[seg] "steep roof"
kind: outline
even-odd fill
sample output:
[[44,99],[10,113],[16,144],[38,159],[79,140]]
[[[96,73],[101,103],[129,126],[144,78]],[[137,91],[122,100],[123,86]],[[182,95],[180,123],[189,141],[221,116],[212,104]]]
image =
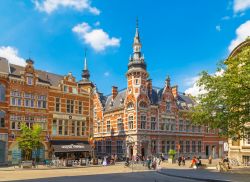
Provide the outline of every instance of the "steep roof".
[[[42,82],[47,83],[53,86],[58,86],[60,82],[60,81],[65,77],[57,74],[47,72],[40,70],[35,70],[36,74],[38,74],[38,78],[40,82]],[[10,75],[12,75],[17,77],[21,77],[21,72],[23,72],[25,68],[24,67],[12,64],[10,64]]]
[[[124,107],[124,102],[126,95],[126,88],[121,90],[119,90],[117,95],[114,99],[113,101],[112,96],[113,95],[102,96],[104,95],[100,94],[100,99],[105,111],[109,111],[117,109]],[[182,93],[178,93],[178,97],[176,98],[177,102],[178,109],[183,110],[189,110],[191,106],[192,107],[193,107],[195,103],[191,97]],[[161,100],[164,88],[153,87],[152,90],[152,94],[148,96],[150,100],[152,105],[158,105]]]
[[118,93],[116,97],[115,97],[113,101],[112,96],[113,95],[110,95],[106,96],[106,101],[104,107],[105,107],[105,111],[108,111],[123,107],[124,106],[124,102],[126,94],[126,89],[125,89],[118,91]]

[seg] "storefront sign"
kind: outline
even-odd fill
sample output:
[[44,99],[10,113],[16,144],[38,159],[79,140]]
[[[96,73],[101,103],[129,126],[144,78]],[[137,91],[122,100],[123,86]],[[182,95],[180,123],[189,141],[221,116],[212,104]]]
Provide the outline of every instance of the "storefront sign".
[[86,147],[82,145],[76,145],[72,144],[70,145],[65,145],[61,146],[61,148],[66,149],[82,149]]
[[67,120],[68,119],[72,120],[70,119],[75,120],[86,120],[86,117],[78,116],[71,115],[59,114],[53,114],[53,118],[63,119]]

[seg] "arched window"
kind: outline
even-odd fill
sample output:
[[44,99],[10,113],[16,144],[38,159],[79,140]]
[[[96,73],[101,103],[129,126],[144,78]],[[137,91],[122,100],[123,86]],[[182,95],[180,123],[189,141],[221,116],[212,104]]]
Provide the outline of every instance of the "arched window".
[[5,100],[5,93],[6,95],[5,90],[5,86],[2,84],[0,84],[0,102],[4,102]]
[[142,108],[147,108],[147,103],[143,101],[142,100],[139,104],[139,107]]
[[0,110],[0,127],[5,127],[5,112]]
[[133,109],[134,107],[134,105],[131,101],[129,104],[128,102],[127,109]]

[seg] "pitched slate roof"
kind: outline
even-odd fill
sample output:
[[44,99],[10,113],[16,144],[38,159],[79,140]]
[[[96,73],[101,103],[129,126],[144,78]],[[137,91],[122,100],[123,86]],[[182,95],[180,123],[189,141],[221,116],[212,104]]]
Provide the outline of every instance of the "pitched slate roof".
[[123,107],[124,107],[124,102],[126,94],[126,89],[125,89],[118,91],[118,93],[116,97],[115,97],[113,101],[112,96],[112,95],[105,96],[107,97],[104,99],[106,99],[104,107],[105,107],[105,111],[108,111]]
[[[124,107],[124,102],[126,95],[126,89],[122,89],[124,90],[120,90],[114,100],[112,99],[112,95],[103,96],[103,95],[99,93],[100,95],[100,99],[105,111],[109,111]],[[178,97],[176,98],[177,102],[177,105],[180,110],[188,110],[195,104],[191,97],[182,93],[178,93]],[[152,90],[152,94],[148,96],[150,100],[152,105],[158,105],[161,100],[164,88],[153,87]]]
[[[9,64],[8,60],[0,57],[0,72],[8,74],[11,76],[19,78],[21,77],[21,71],[22,73],[25,69],[25,67],[13,64]],[[49,85],[57,87],[61,81],[62,79],[63,81],[64,76],[48,72],[40,70],[36,70],[34,71],[38,74],[38,78],[39,82],[51,84]]]

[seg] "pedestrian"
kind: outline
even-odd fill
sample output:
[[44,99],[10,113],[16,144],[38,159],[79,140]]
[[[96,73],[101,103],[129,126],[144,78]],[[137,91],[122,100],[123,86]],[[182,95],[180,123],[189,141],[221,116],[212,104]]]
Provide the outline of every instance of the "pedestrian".
[[180,166],[182,161],[182,157],[180,155],[178,158],[178,165]]
[[212,164],[212,156],[210,155],[208,159],[208,163],[211,164]]
[[185,158],[186,157],[182,156],[182,161],[183,167],[185,164]]
[[107,160],[106,156],[104,156],[103,161],[103,166],[107,166]]

